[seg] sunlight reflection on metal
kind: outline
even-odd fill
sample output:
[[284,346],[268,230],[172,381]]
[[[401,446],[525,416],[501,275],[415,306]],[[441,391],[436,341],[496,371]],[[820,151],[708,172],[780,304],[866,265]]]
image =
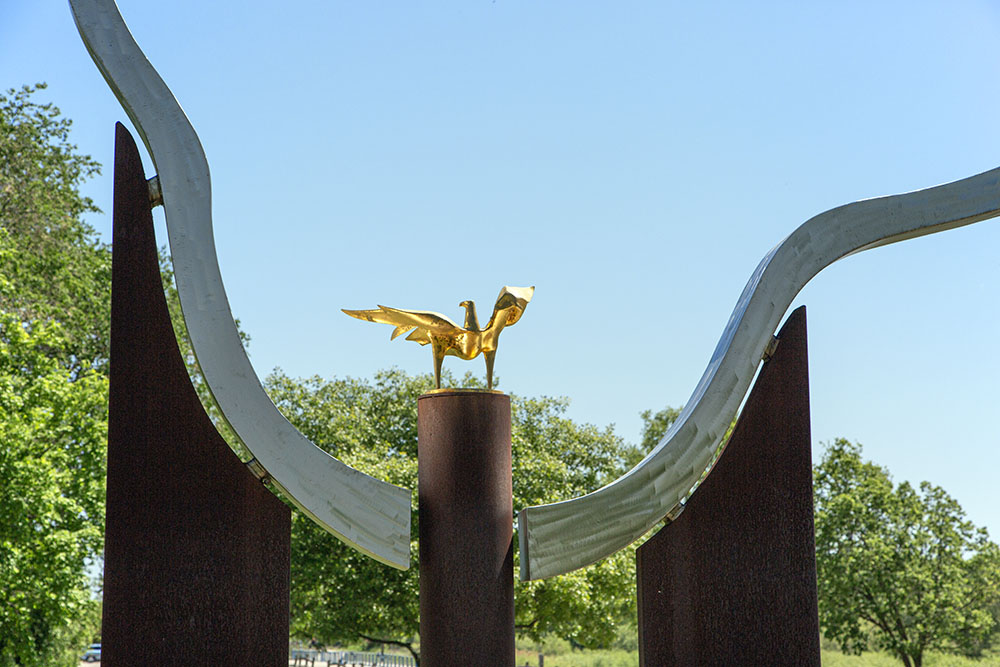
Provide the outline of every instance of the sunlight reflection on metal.
[[229,306],[216,255],[211,214],[211,185],[208,165],[198,137],[177,101],[135,42],[113,0],[69,0],[77,27],[91,56],[138,131],[153,160],[162,197],[179,295],[188,333],[207,384],[230,425],[274,483],[303,512],[346,543],[380,561],[401,569],[409,566],[411,491],[382,482],[346,465],[314,445],[282,416],[265,392],[245,352]]
[[409,332],[406,339],[424,345],[431,344],[434,363],[435,387],[440,390],[441,367],[444,356],[456,356],[464,360],[470,360],[482,353],[485,359],[487,374],[487,389],[491,391],[493,384],[493,367],[500,334],[503,329],[516,323],[520,318],[533,295],[535,287],[515,287],[505,286],[501,290],[496,302],[493,313],[485,328],[479,326],[474,302],[469,299],[458,304],[466,310],[464,326],[460,327],[446,316],[435,312],[398,309],[379,305],[377,310],[342,310],[348,315],[365,321],[389,324],[395,327],[390,339]]
[[[1000,168],[949,184],[911,193],[862,201],[832,209],[805,222],[763,258],[743,291],[699,383],[682,412],[663,439],[635,468],[605,487],[578,498],[522,509],[518,517],[522,579],[546,578],[591,564],[636,540],[666,515],[676,514],[680,502],[703,473],[745,395],[766,348],[796,294],[823,268],[852,253],[981,221],[1000,215]],[[206,380],[232,426],[273,480],[310,516],[349,543],[379,559],[402,568],[408,564],[410,493],[366,476],[323,453],[286,422],[266,396],[242,348],[221,281],[212,235],[209,173],[200,143],[178,104],[137,47],[111,0],[71,0],[76,21],[88,49],[147,144],[158,170],[183,310]]]
[[708,466],[751,383],[759,363],[792,300],[811,278],[832,263],[852,253],[974,223],[1000,215],[1000,168],[955,182],[906,194],[860,201],[827,211],[805,222],[763,258],[741,295],[703,375],[687,404],[658,445],[633,469],[607,486],[578,498],[522,509],[518,517],[521,573],[523,580],[545,578],[575,570],[602,559],[638,539],[666,516],[676,514],[683,499]]

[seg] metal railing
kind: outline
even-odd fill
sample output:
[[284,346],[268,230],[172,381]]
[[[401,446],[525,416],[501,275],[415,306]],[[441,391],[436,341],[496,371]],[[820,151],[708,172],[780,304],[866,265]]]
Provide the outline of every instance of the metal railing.
[[291,649],[290,656],[290,666],[296,667],[415,667],[415,661],[411,656],[354,651],[322,651],[311,649]]

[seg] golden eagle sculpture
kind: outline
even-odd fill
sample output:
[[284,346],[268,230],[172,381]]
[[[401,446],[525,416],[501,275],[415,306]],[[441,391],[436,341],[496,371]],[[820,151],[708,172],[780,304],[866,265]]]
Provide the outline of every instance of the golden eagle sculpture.
[[479,325],[474,302],[469,299],[458,304],[466,309],[464,326],[460,326],[442,314],[428,311],[406,310],[379,305],[375,310],[342,310],[348,315],[365,321],[389,324],[395,327],[391,335],[392,339],[409,332],[407,339],[423,345],[431,344],[434,362],[435,388],[440,389],[440,377],[443,358],[449,354],[469,361],[482,353],[486,361],[487,387],[492,390],[493,378],[493,367],[500,333],[505,327],[515,324],[520,318],[533,295],[534,287],[514,287],[506,286],[501,289],[490,320],[483,329]]

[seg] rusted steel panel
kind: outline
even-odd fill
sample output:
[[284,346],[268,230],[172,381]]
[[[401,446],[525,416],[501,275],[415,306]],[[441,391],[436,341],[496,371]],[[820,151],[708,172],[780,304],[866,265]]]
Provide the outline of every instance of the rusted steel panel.
[[116,132],[113,251],[111,358],[102,663],[111,667],[156,664],[287,665],[288,652],[290,511],[285,505],[258,481],[223,441],[200,404],[178,351],[161,284],[147,185],[136,144],[127,130],[119,123]]
[[814,537],[806,324],[805,307],[795,310],[780,331],[778,348],[762,369],[729,442],[716,467],[689,500],[682,514],[639,548],[637,555],[640,661],[644,667],[676,665],[820,665]]

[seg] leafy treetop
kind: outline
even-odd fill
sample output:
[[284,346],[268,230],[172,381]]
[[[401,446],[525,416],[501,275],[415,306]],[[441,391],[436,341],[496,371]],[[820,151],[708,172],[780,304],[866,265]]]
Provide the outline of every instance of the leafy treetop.
[[97,208],[78,192],[81,182],[98,172],[98,165],[69,142],[70,123],[53,105],[36,103],[31,96],[43,85],[0,93],[0,478],[4,487],[0,499],[0,665],[76,665],[79,645],[93,640],[98,629],[86,563],[101,553],[103,541],[107,377],[110,300],[110,252],[81,217]]
[[7,251],[0,260],[0,272],[7,286],[0,295],[0,310],[17,314],[23,320],[48,320],[61,322],[64,341],[62,363],[74,373],[92,365],[103,370],[109,357],[110,289],[110,248],[99,240],[92,227],[83,220],[84,213],[99,212],[90,199],[81,195],[78,188],[85,180],[99,173],[99,165],[88,156],[78,154],[69,139],[71,124],[54,105],[36,103],[32,96],[46,85],[40,84],[0,94],[0,227],[6,234]]
[[[403,572],[386,567],[350,549],[297,513],[293,520],[292,557],[292,631],[302,637],[319,637],[329,642],[350,642],[363,638],[404,645],[417,657],[419,569],[416,540],[411,543],[412,569]],[[379,372],[372,381],[353,379],[326,380],[316,377],[298,381],[278,372],[267,378],[266,387],[280,409],[307,437],[344,462],[378,478],[413,490],[417,489],[417,398],[434,386],[431,376],[411,376],[397,369]],[[637,459],[637,452],[609,430],[578,424],[565,417],[566,399],[512,397],[512,445],[514,508],[567,498],[593,490],[617,477]],[[516,624],[520,635],[535,639],[554,633],[591,647],[614,642],[619,624],[634,621],[634,549],[628,549],[582,571],[544,581],[516,583]],[[418,516],[415,510],[411,519],[416,536]],[[467,376],[464,386],[482,384]]]
[[816,545],[821,625],[826,636],[839,643],[845,652],[861,653],[872,643],[898,657],[907,667],[919,667],[927,650],[956,651],[974,653],[986,645],[996,623],[990,612],[1000,598],[1000,549],[988,539],[987,532],[968,521],[960,505],[941,488],[923,481],[917,490],[906,482],[894,485],[887,470],[861,458],[861,446],[840,438],[829,446],[815,471]]

